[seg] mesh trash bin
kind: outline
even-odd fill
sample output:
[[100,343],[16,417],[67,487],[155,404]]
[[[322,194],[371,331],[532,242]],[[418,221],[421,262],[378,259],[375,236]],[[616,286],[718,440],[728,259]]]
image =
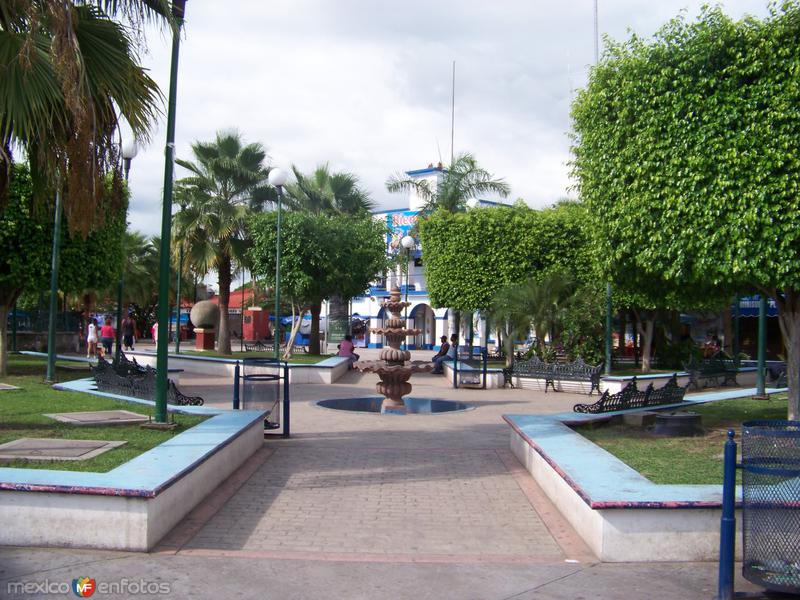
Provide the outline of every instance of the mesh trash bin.
[[800,421],[751,421],[743,424],[742,444],[743,548],[743,577],[772,591],[800,593]]
[[265,430],[281,428],[281,404],[282,400],[284,364],[274,359],[247,358],[242,360],[242,372],[241,376],[242,384],[241,399],[242,409],[251,410],[268,411],[264,423]]

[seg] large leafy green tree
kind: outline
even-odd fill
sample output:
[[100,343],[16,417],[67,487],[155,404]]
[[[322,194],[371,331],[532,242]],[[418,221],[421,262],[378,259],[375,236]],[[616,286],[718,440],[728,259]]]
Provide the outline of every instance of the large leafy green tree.
[[[296,181],[286,186],[287,196],[287,203],[291,209],[307,211],[314,214],[364,215],[373,209],[374,205],[367,191],[360,186],[357,176],[346,172],[331,172],[328,164],[322,164],[309,174],[304,174],[295,166],[291,167]],[[349,316],[348,311],[349,298],[334,294],[329,297],[328,323],[337,323],[341,328],[346,329]],[[312,339],[311,343],[316,346],[318,342]]]
[[229,307],[231,283],[235,270],[243,265],[248,244],[245,226],[251,205],[260,205],[275,193],[267,184],[268,171],[265,165],[266,152],[260,143],[244,144],[239,132],[218,132],[213,143],[196,142],[191,146],[195,161],[177,159],[177,163],[192,174],[177,181],[177,198],[187,202],[186,208],[175,215],[176,228],[187,249],[186,260],[202,273],[214,269],[219,276],[220,318],[218,348],[221,353],[230,355]]
[[[38,206],[34,201],[33,185],[27,165],[15,165],[6,206],[0,217],[0,253],[4,257],[0,267],[0,374],[5,374],[7,349],[6,342],[7,313],[23,291],[39,291],[47,288],[49,281],[53,232],[52,226],[54,206]],[[127,196],[123,195],[123,206],[114,207],[109,194],[100,204],[101,210],[105,210],[104,225],[83,237],[76,233],[65,232],[60,242],[60,289],[72,293],[83,293],[87,290],[104,290],[117,279],[123,264],[122,239],[125,229],[125,216],[127,208]],[[106,178],[106,186],[114,185],[111,178]]]
[[[282,250],[281,257],[281,292],[290,298],[300,301],[305,309],[311,310],[312,326],[309,353],[319,353],[319,318],[322,301],[335,295],[347,298],[362,294],[376,276],[386,268],[385,239],[386,234],[385,225],[366,214],[360,216],[315,214],[303,211],[289,211],[284,216],[281,227]],[[249,221],[249,229],[253,242],[249,255],[255,272],[268,280],[275,274],[276,224],[275,211],[253,215]]]
[[139,139],[145,139],[158,114],[159,92],[155,83],[138,64],[135,45],[127,28],[109,18],[109,14],[122,16],[134,23],[140,23],[160,13],[169,15],[169,3],[161,0],[135,1],[76,2],[51,0],[16,0],[0,3],[0,109],[0,206],[7,195],[13,150],[21,147],[30,161],[35,194],[48,200],[58,183],[65,187],[64,206],[70,228],[84,235],[104,223],[103,197],[110,193],[119,195],[120,184],[108,189],[103,179],[109,173],[118,178],[118,120],[123,116]]
[[650,41],[634,37],[624,43],[609,43],[601,63],[592,70],[588,87],[579,94],[573,108],[575,132],[574,167],[582,197],[596,217],[607,265],[615,264],[663,280],[664,284],[683,289],[710,284],[742,288],[753,286],[776,299],[786,350],[789,387],[789,418],[800,417],[800,218],[797,182],[800,178],[800,90],[797,73],[800,50],[800,8],[795,1],[772,7],[769,18],[732,21],[717,8],[705,9],[695,23],[675,18]]

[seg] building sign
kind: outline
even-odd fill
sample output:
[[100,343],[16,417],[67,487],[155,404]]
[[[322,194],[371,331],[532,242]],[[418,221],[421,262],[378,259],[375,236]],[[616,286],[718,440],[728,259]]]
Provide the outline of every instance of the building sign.
[[420,215],[418,211],[400,211],[386,215],[387,225],[390,231],[387,235],[387,243],[389,252],[397,252],[400,248],[400,240],[411,232],[410,231],[416,224]]
[[[740,297],[739,302],[740,316],[745,317],[758,317],[759,311],[760,295],[754,295],[752,296],[744,296]],[[767,302],[767,317],[778,317],[778,309],[774,299],[769,298]]]

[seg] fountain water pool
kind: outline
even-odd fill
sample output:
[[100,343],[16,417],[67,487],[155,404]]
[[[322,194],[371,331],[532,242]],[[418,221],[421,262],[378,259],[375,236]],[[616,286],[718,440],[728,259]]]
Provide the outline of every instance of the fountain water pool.
[[403,397],[404,405],[403,410],[395,410],[384,405],[384,398],[376,396],[365,397],[329,399],[315,401],[313,404],[322,408],[346,411],[402,415],[407,414],[438,414],[450,412],[464,411],[476,408],[468,403],[430,398]]

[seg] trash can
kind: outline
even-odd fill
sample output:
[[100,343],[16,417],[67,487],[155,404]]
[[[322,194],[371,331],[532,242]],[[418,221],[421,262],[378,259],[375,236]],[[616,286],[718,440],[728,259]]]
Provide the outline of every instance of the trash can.
[[245,358],[242,362],[242,371],[241,378],[242,382],[241,401],[243,410],[252,410],[267,411],[264,423],[265,430],[279,429],[281,425],[281,407],[283,384],[284,363],[275,359]]
[[751,421],[743,424],[742,444],[743,552],[743,577],[770,590],[788,593],[800,593],[800,421]]

